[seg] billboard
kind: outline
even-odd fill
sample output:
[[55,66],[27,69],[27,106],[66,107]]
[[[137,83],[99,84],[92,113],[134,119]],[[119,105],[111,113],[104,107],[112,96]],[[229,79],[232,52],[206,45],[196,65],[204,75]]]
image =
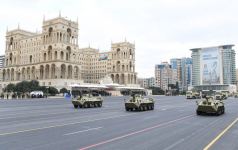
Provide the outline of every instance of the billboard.
[[206,48],[201,51],[201,73],[202,85],[214,85],[219,84],[221,83],[221,79],[220,72],[221,72],[220,68],[219,49],[217,48]]
[[99,61],[103,60],[107,60],[108,58],[108,54],[106,53],[101,53],[99,57]]

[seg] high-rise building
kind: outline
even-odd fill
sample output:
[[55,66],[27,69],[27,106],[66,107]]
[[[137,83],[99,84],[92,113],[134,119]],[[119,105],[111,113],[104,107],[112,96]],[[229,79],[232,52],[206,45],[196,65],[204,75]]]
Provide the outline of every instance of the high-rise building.
[[219,46],[202,48],[199,48],[191,49],[192,53],[192,85],[195,86],[200,87],[200,89],[208,89],[212,90],[225,89],[227,85],[235,85],[236,83],[236,76],[235,51],[233,48],[234,45],[223,45]]
[[79,48],[78,41],[79,35],[78,22],[69,20],[60,15],[56,18],[48,20],[43,20],[42,31],[41,33],[35,33],[20,29],[20,27],[14,30],[8,31],[6,33],[5,65],[0,70],[0,79],[2,79],[0,86],[5,86],[10,83],[16,83],[25,80],[38,80],[41,86],[54,86],[57,88],[61,88],[76,83],[99,83],[99,81],[107,75],[107,76],[111,77],[114,83],[125,84],[136,84],[137,79],[135,69],[135,44],[126,41],[117,43],[112,43],[110,51],[101,53],[99,50],[90,47],[86,48]]
[[188,90],[187,89],[188,87],[191,83],[191,77],[192,63],[192,59],[190,58],[172,58],[174,59],[170,59],[171,69],[172,67],[172,69],[177,71],[177,83],[178,81],[180,91]]
[[138,82],[140,86],[145,88],[154,87],[156,86],[155,82],[155,78],[153,77],[149,77],[151,78],[138,78]]
[[181,61],[181,75],[182,91],[187,90],[190,85],[191,87],[192,79],[192,58],[182,58]]
[[157,86],[164,90],[168,90],[169,89],[168,86],[170,84],[176,84],[177,80],[177,71],[176,69],[172,69],[171,65],[167,62],[163,62],[163,63],[156,65],[155,66],[155,82],[156,86]]

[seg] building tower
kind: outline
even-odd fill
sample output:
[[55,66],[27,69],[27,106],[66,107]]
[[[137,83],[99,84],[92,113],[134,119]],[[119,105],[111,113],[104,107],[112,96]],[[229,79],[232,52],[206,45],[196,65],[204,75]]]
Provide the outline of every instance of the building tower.
[[111,77],[114,83],[125,84],[136,84],[137,81],[135,69],[135,45],[126,41],[125,42],[117,43],[112,43],[111,48],[112,49],[111,56],[111,73],[110,71]]

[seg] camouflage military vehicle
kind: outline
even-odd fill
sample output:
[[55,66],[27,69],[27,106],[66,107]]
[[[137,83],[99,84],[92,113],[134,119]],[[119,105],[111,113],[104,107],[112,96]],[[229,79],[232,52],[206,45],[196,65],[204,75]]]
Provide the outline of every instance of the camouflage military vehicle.
[[197,115],[207,114],[211,114],[220,115],[225,113],[225,109],[223,101],[219,100],[214,100],[216,99],[212,96],[206,96],[206,98],[199,102],[197,102],[197,104],[198,106],[196,111]]
[[186,93],[186,99],[200,99],[201,97],[199,93],[198,92],[188,91]]
[[215,95],[215,100],[224,100],[225,99],[225,95],[220,92],[216,92]]
[[234,94],[234,98],[238,98],[238,93],[236,91]]
[[97,107],[101,107],[102,105],[103,100],[101,96],[94,96],[91,94],[83,94],[72,100],[72,104],[74,105],[74,108],[86,108]]
[[125,110],[128,111],[140,111],[153,110],[154,108],[154,100],[151,98],[144,98],[140,95],[138,94],[134,94],[130,99],[125,101]]
[[221,91],[222,94],[224,98],[224,100],[228,98],[228,93],[230,92],[226,91]]

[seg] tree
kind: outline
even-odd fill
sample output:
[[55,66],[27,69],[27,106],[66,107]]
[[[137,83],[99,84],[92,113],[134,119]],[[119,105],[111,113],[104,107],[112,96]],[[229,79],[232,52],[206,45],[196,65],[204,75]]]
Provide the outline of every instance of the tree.
[[31,92],[31,87],[29,82],[27,81],[23,81],[21,82],[20,82],[16,84],[16,88],[15,91],[17,92],[24,93]]
[[39,87],[39,82],[36,80],[32,80],[29,82],[29,86],[32,92],[33,91],[39,90],[40,86]]
[[15,84],[9,83],[11,84],[9,84],[5,87],[4,92],[14,92],[16,87]]
[[68,90],[66,88],[62,88],[61,90],[60,88],[60,93],[68,93]]
[[53,96],[54,96],[59,93],[57,89],[54,87],[49,87],[48,89],[48,93]]

